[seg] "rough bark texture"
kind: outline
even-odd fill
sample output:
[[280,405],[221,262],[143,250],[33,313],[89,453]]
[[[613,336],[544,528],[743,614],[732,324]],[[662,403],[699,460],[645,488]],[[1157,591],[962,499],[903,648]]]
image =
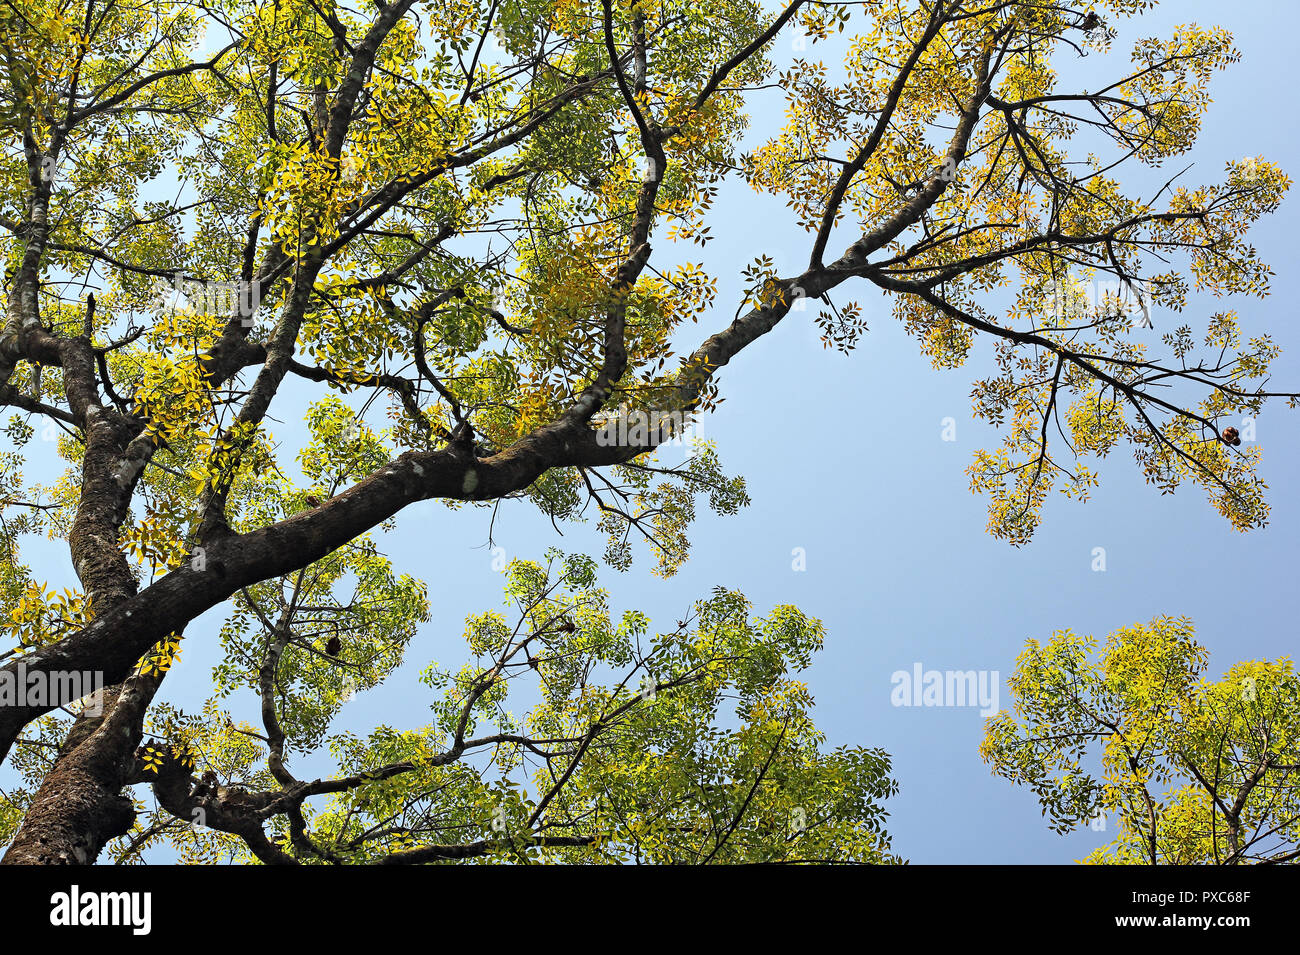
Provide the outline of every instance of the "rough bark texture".
[[48,775],[41,789],[58,796],[54,798],[36,800],[25,817],[21,839],[17,839],[4,858],[5,864],[94,864],[104,845],[111,839],[129,833],[136,817],[132,799],[123,794],[120,780],[112,773],[94,771],[75,758],[62,760]]

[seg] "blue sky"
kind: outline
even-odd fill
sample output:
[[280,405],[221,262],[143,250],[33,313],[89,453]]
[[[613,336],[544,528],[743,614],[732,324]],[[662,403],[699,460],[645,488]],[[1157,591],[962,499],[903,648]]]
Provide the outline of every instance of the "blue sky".
[[[1062,628],[1098,635],[1161,614],[1190,616],[1218,674],[1237,659],[1289,656],[1296,647],[1294,584],[1300,525],[1296,413],[1272,406],[1257,423],[1273,514],[1269,527],[1244,535],[1232,529],[1193,487],[1162,498],[1123,451],[1101,463],[1101,486],[1087,505],[1056,496],[1033,543],[1018,550],[985,534],[985,499],[971,495],[965,470],[975,449],[999,443],[995,432],[971,419],[970,385],[988,366],[988,342],[980,338],[966,368],[936,372],[891,316],[887,304],[864,289],[859,297],[871,329],[848,357],[822,347],[809,313],[794,314],[743,353],[720,377],[726,401],[702,428],[718,445],[727,472],[745,474],[753,504],[734,517],[702,513],[693,532],[693,559],[670,581],[653,577],[644,551],[629,572],[602,571],[616,609],[639,607],[666,627],[716,584],[744,591],[759,612],[792,602],[827,625],[828,643],[807,675],[819,723],[834,744],[881,746],[891,754],[902,792],[889,803],[895,850],[916,863],[1057,863],[1073,861],[1114,835],[1086,830],[1064,837],[1048,832],[1033,796],[991,775],[976,753],[984,725],[977,708],[891,706],[891,673],[912,668],[1009,672],[1026,641]],[[359,697],[345,709],[343,725],[362,732],[379,721],[407,727],[426,722],[428,698],[415,676],[431,660],[458,663],[465,615],[501,604],[501,580],[486,544],[490,511],[426,502],[406,511],[383,545],[400,569],[428,580],[433,613],[390,686]],[[1255,2],[1230,5],[1179,0],[1122,26],[1117,48],[1192,20],[1223,25],[1234,33],[1243,61],[1214,79],[1212,109],[1190,160],[1189,182],[1217,180],[1227,160],[1262,154],[1295,176],[1296,124],[1276,111],[1276,92],[1292,67],[1299,16],[1293,4]],[[712,244],[689,255],[719,277],[718,305],[693,329],[701,338],[728,323],[740,295],[739,271],[758,255],[770,255],[784,275],[803,268],[809,243],[780,200],[764,200],[736,182],[717,201]],[[1294,195],[1252,231],[1253,242],[1276,272],[1270,299],[1237,301],[1246,336],[1269,332],[1284,349],[1272,382],[1280,390],[1300,384],[1300,331],[1293,320],[1300,196]],[[524,503],[506,502],[497,516],[494,537],[510,557],[539,557],[550,545],[600,554],[604,539],[590,527],[566,527],[563,539]],[[166,698],[194,706],[206,696],[217,653],[216,613],[190,629],[181,664],[167,681]],[[28,543],[35,575],[62,579],[68,570],[64,544]],[[1123,66],[1090,60],[1061,70],[1094,89]],[[756,131],[782,123],[779,95],[754,100]],[[1214,305],[1199,300],[1180,317],[1200,329]],[[1092,571],[1093,548],[1106,548],[1107,570]],[[956,418],[956,441],[940,438],[944,417]],[[792,569],[792,549],[804,548],[807,570]],[[1158,310],[1151,316],[1159,333],[1175,323]],[[279,421],[294,421],[295,404],[275,408]]]

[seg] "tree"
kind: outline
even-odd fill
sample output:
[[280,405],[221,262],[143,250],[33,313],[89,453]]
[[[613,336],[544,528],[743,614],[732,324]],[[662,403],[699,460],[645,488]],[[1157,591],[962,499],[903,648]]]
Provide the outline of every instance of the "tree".
[[[290,577],[248,588],[222,634],[228,662],[217,670],[217,694],[200,715],[155,705],[132,783],[151,785],[158,805],[109,848],[117,861],[136,861],[148,846],[165,840],[183,861],[256,860],[267,864],[373,862],[392,864],[474,859],[671,862],[891,861],[880,801],[896,792],[885,753],[855,747],[821,753],[807,688],[788,674],[807,665],[823,638],[822,626],[788,605],[755,620],[743,595],[719,589],[672,629],[656,635],[638,610],[613,618],[590,557],[548,554],[545,565],[514,560],[505,572],[514,621],[495,611],[470,617],[465,636],[473,660],[456,672],[431,665],[421,679],[438,694],[431,725],[412,730],[378,726],[366,739],[344,732],[328,739],[340,773],[331,779],[300,780],[288,769],[288,754],[317,751],[332,720],[352,693],[382,683],[427,611],[422,586],[406,577],[395,581],[386,562],[363,540]],[[242,687],[261,696],[260,726],[234,721],[220,703]],[[34,788],[49,773],[56,749],[31,747],[19,763]],[[538,698],[523,720],[511,715],[509,693],[521,682]],[[347,605],[336,600],[330,587],[348,569],[363,581]],[[47,719],[39,726],[41,738],[55,745],[68,729]],[[735,700],[734,730],[714,725],[727,699]],[[10,826],[18,823],[29,791],[9,797]],[[326,634],[346,633],[340,653],[328,653]],[[510,773],[522,768],[534,785],[531,795]]]
[[[1083,498],[1097,478],[1085,463],[1127,442],[1148,480],[1167,492],[1190,479],[1242,530],[1266,521],[1256,446],[1231,444],[1227,424],[1261,409],[1274,346],[1265,335],[1243,340],[1233,311],[1151,335],[1133,308],[1180,311],[1192,289],[1223,295],[1266,295],[1269,272],[1244,237],[1252,221],[1276,207],[1290,180],[1263,159],[1230,163],[1222,182],[1191,187],[1175,175],[1148,200],[1126,196],[1117,169],[1158,165],[1192,146],[1214,72],[1237,59],[1227,32],[1193,26],[1135,44],[1133,66],[1083,92],[1058,91],[1052,58],[1108,50],[1139,0],[1070,4],[1028,2],[792,3],[774,14],[749,0],[455,3],[403,0],[352,9],[314,0],[230,1],[218,7],[35,2],[2,13],[6,320],[0,335],[0,400],[23,414],[8,429],[20,450],[5,458],[3,598],[14,646],[0,673],[42,679],[94,670],[111,686],[64,732],[41,722],[57,705],[42,697],[0,707],[0,758],[25,749],[57,754],[40,767],[6,860],[90,862],[116,837],[148,841],[129,792],[153,765],[159,803],[189,809],[202,782],[143,745],[145,727],[166,727],[175,761],[195,728],[154,702],[187,624],[215,606],[231,614],[218,688],[261,673],[326,694],[314,702],[262,692],[264,748],[276,749],[274,723],[315,741],[340,686],[382,681],[419,604],[413,585],[386,568],[365,537],[419,500],[478,505],[523,496],[558,524],[598,508],[612,565],[625,569],[641,537],[666,575],[685,560],[697,498],[726,514],[748,499],[707,445],[680,467],[665,467],[653,453],[683,419],[717,404],[719,369],[812,299],[828,344],[850,350],[864,329],[853,288],[882,290],[936,366],[958,366],[979,337],[990,345],[1000,371],[975,385],[975,413],[1008,429],[1004,445],[971,464],[972,488],[990,494],[990,531],[1019,545],[1031,537],[1050,486]],[[712,197],[728,177],[788,199],[809,240],[807,264],[783,274],[760,247],[735,319],[678,359],[674,348],[716,296],[702,263],[652,260],[651,239],[707,245]],[[807,59],[778,74],[769,53],[778,36],[825,37],[848,30],[854,39],[839,82]],[[19,559],[19,536],[36,531],[65,537],[80,586],[55,595]],[[774,80],[787,94],[789,124],[748,155],[739,149],[750,93]],[[267,423],[277,396],[310,393],[300,487]],[[52,487],[27,487],[20,452],[39,427],[67,461],[66,478]],[[259,789],[255,814],[297,832],[296,859],[318,857],[289,799]],[[370,574],[352,604],[328,584]],[[389,621],[351,616],[375,600],[394,604]],[[339,652],[320,651],[316,627],[338,627]],[[991,292],[1006,281],[1019,289],[1001,316]],[[304,618],[290,595],[301,586],[317,602]],[[362,665],[350,626],[375,656]],[[266,837],[235,821],[249,847]],[[679,730],[705,724],[697,707]]]
[[1118,817],[1119,836],[1083,861],[1107,864],[1211,864],[1282,863],[1300,858],[1300,681],[1290,660],[1237,662],[1217,683],[1203,679],[1209,653],[1196,642],[1189,619],[1162,617],[1110,633],[1100,650],[1095,639],[1059,630],[1045,645],[1031,639],[1010,682],[1015,716],[1004,711],[989,719],[981,752],[997,774],[1033,789],[1056,831],[1062,832],[1096,819]]

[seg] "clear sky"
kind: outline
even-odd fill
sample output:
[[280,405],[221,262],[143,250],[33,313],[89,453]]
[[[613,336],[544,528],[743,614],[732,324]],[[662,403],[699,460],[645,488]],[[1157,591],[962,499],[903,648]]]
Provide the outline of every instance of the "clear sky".
[[[1115,833],[1084,831],[1064,837],[1048,832],[1033,795],[992,776],[977,754],[984,721],[977,709],[891,706],[891,673],[913,669],[997,671],[1004,682],[1025,642],[1063,628],[1096,635],[1161,614],[1188,615],[1211,652],[1215,676],[1239,659],[1289,656],[1296,648],[1295,580],[1300,526],[1300,417],[1278,404],[1257,423],[1273,511],[1270,527],[1244,535],[1230,528],[1195,487],[1162,498],[1122,449],[1101,464],[1101,486],[1087,505],[1056,496],[1033,543],[1018,550],[985,534],[985,499],[971,495],[965,470],[975,449],[1000,442],[994,431],[971,420],[970,385],[988,366],[988,341],[979,338],[970,363],[959,371],[934,371],[877,296],[859,295],[871,329],[850,356],[823,349],[809,313],[792,315],[722,372],[722,409],[703,423],[729,473],[745,474],[753,504],[734,517],[699,516],[691,561],[670,581],[654,578],[643,550],[630,572],[602,571],[616,609],[638,607],[666,627],[716,584],[742,590],[760,612],[792,602],[827,624],[828,644],[807,676],[820,725],[833,743],[879,746],[891,753],[902,793],[888,803],[895,849],[914,863],[1052,863],[1076,860]],[[1214,102],[1197,146],[1167,171],[1195,162],[1185,182],[1217,181],[1227,160],[1262,154],[1296,177],[1297,124],[1278,100],[1294,66],[1300,14],[1292,3],[1176,1],[1122,27],[1117,50],[1191,20],[1231,29],[1243,59],[1213,81]],[[425,502],[403,513],[383,545],[400,569],[428,580],[433,613],[390,685],[360,696],[345,708],[342,725],[363,732],[378,722],[411,727],[427,722],[429,699],[415,676],[430,661],[459,662],[464,617],[500,604],[502,581],[486,545],[490,511]],[[702,338],[728,323],[740,298],[739,270],[759,255],[770,255],[784,275],[803,268],[809,242],[780,201],[762,199],[736,182],[717,201],[712,244],[688,254],[719,278],[718,305],[692,330]],[[1267,331],[1286,350],[1273,369],[1275,390],[1300,387],[1300,332],[1294,320],[1300,194],[1293,194],[1276,214],[1255,226],[1252,241],[1276,272],[1270,299],[1237,301],[1246,337]],[[590,527],[565,528],[563,539],[524,503],[506,502],[496,518],[495,539],[511,557],[540,557],[548,545],[600,554],[604,539]],[[208,693],[220,618],[211,613],[189,631],[181,664],[167,681],[165,697],[195,707]],[[26,549],[37,577],[65,577],[66,545],[31,542]],[[1117,77],[1124,62],[1090,60],[1060,68],[1091,89]],[[782,122],[779,94],[754,100],[754,129],[771,129]],[[1197,300],[1181,317],[1199,330],[1215,305]],[[288,438],[296,408],[274,409]],[[942,418],[956,418],[956,441],[942,441]],[[1107,570],[1092,571],[1093,548],[1106,548]],[[1158,334],[1176,322],[1157,310],[1151,316]],[[806,551],[806,570],[792,569],[793,548]]]

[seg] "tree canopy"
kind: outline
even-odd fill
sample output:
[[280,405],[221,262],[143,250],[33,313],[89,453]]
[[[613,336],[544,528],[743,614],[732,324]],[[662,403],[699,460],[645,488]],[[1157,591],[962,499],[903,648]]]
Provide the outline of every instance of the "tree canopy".
[[1015,708],[990,719],[981,752],[997,774],[1033,790],[1055,830],[1062,832],[1094,820],[1117,819],[1119,832],[1114,841],[1091,854],[1085,861],[1108,864],[1233,864],[1292,861],[1300,857],[1300,681],[1290,660],[1237,662],[1217,683],[1204,678],[1209,652],[1196,642],[1189,619],[1163,617],[1115,631],[1103,643],[1062,630],[1045,643],[1030,641],[1010,682]]
[[[373,537],[420,500],[480,506],[523,497],[558,525],[597,509],[611,566],[626,569],[642,541],[661,575],[681,566],[698,504],[731,514],[749,498],[709,443],[670,467],[654,449],[721,400],[719,371],[782,321],[817,321],[828,345],[852,350],[866,327],[854,295],[881,293],[936,367],[958,367],[978,345],[995,358],[997,373],[973,383],[974,414],[1004,428],[1005,440],[970,463],[971,488],[989,497],[989,532],[1016,545],[1030,541],[1051,489],[1085,499],[1103,458],[1123,444],[1162,493],[1191,482],[1240,530],[1267,522],[1258,451],[1231,426],[1271,398],[1269,336],[1244,337],[1234,310],[1166,326],[1196,292],[1243,299],[1267,295],[1269,271],[1246,238],[1252,222],[1276,208],[1291,181],[1264,158],[1231,162],[1216,181],[1193,183],[1173,169],[1147,194],[1129,193],[1123,171],[1159,168],[1193,147],[1214,74],[1238,59],[1227,31],[1189,24],[1163,40],[1138,35],[1146,0],[1065,3],[946,0],[793,3],[776,10],[748,0],[395,0],[348,7],[326,0],[222,0],[218,3],[39,0],[0,8],[0,250],[6,266],[0,385],[12,448],[1,457],[0,598],[7,638],[0,676],[101,673],[108,687],[69,722],[53,699],[23,697],[0,707],[0,752],[28,777],[3,810],[6,861],[89,862],[105,851],[130,859],[169,839],[197,858],[218,851],[275,862],[424,861],[513,852],[568,858],[690,861],[891,858],[879,803],[895,786],[878,750],[821,750],[807,689],[790,678],[822,640],[819,625],[788,606],[755,618],[739,594],[714,593],[680,626],[655,635],[637,611],[615,622],[584,556],[512,564],[507,587],[518,617],[470,616],[466,669],[427,672],[436,718],[428,727],[379,727],[367,740],[329,732],[341,698],[384,683],[425,614],[425,587],[379,554]],[[715,196],[731,182],[788,200],[789,222],[740,227],[754,251],[742,302],[719,302],[707,261]],[[189,623],[217,606],[226,616],[212,702],[203,714],[177,712],[159,693]],[[65,538],[77,586],[55,591],[20,556],[24,534]],[[1059,82],[1060,60],[1111,51],[1125,33],[1130,63],[1081,91]],[[775,43],[851,37],[838,72],[804,52],[778,66]],[[762,245],[769,227],[806,233],[806,262],[780,266]],[[327,747],[338,766],[330,779],[299,781],[289,757]],[[518,726],[504,707],[507,682],[533,674],[535,706]],[[57,453],[63,478],[33,483],[22,472],[30,453]],[[783,129],[753,109],[754,94],[775,85],[787,100]],[[256,727],[221,705],[236,686],[261,696]],[[274,411],[307,395],[300,429],[276,433]],[[696,335],[715,303],[734,317]],[[650,676],[653,707],[626,681]],[[758,114],[759,146],[741,148]],[[510,788],[524,763],[534,784]]]

